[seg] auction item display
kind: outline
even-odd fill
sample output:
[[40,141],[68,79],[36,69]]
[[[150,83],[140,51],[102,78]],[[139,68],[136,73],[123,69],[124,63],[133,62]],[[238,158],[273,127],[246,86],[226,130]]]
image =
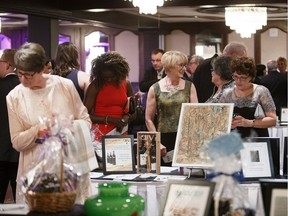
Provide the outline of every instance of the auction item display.
[[201,103],[197,104],[189,103],[183,103],[181,109],[180,117],[175,146],[172,165],[175,166],[185,167],[204,168],[209,168],[214,165],[206,160],[206,156],[200,154],[200,150],[202,146],[217,137],[229,133],[231,129],[231,125],[233,113],[234,104],[230,103]]
[[[69,163],[67,146],[71,144],[67,135],[72,133],[62,124],[64,120],[59,117],[54,117],[56,119],[46,120],[51,123],[48,129],[52,134],[44,138],[43,142],[36,153],[35,163],[31,163],[31,167],[22,178],[22,191],[30,211],[49,213],[67,212],[71,209],[75,202],[78,191],[80,177],[74,166],[70,163]],[[70,157],[74,157],[76,155],[70,155]],[[69,134],[63,132],[65,131]]]
[[103,183],[98,185],[99,192],[98,195],[89,198],[85,201],[84,208],[85,212],[87,216],[110,216],[114,215],[129,216],[136,215],[140,216],[144,213],[145,205],[144,199],[139,195],[132,194],[128,192],[129,184],[122,182],[112,182],[110,183]]
[[158,132],[148,132],[141,131],[137,132],[137,173],[152,173],[159,174],[160,172],[160,162],[161,164],[160,157],[160,133]]

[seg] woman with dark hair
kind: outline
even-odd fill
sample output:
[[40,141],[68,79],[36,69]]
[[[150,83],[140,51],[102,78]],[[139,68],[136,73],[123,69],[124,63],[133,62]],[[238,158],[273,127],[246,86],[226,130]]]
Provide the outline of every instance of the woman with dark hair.
[[232,121],[232,129],[237,128],[237,131],[241,134],[242,138],[249,137],[267,137],[269,136],[267,128],[272,127],[276,125],[276,108],[271,95],[269,91],[266,87],[252,83],[256,75],[256,69],[255,64],[253,59],[248,57],[241,57],[232,60],[232,70],[233,74],[232,77],[235,81],[234,87],[226,89],[223,94],[219,101],[223,103],[234,103],[234,114],[235,116]]
[[131,83],[127,80],[130,69],[128,63],[125,58],[115,51],[102,54],[92,61],[92,65],[90,79],[91,82],[87,90],[84,101],[84,104],[87,108],[94,126],[99,127],[95,131],[95,139],[101,142],[101,135],[105,135],[115,129],[120,133],[124,133],[123,129],[131,119],[132,116],[128,113],[127,105],[128,97],[132,96],[133,94]]
[[55,62],[55,67],[53,73],[53,74],[70,79],[74,84],[79,95],[82,101],[84,100],[84,96],[88,87],[89,83],[89,76],[90,75],[85,72],[80,70],[79,55],[77,48],[73,43],[69,42],[65,42],[59,45],[58,45]]
[[215,58],[217,59],[212,60],[212,68],[213,68],[211,73],[212,77],[212,84],[213,82],[215,86],[213,92],[213,93],[210,98],[205,102],[208,103],[217,103],[221,97],[225,89],[230,88],[234,85],[234,80],[233,82],[232,76],[231,63],[232,59],[230,56],[226,56],[221,56]]

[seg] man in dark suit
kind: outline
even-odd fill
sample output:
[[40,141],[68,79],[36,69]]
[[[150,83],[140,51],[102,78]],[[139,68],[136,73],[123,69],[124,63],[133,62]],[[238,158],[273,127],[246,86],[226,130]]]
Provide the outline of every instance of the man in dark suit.
[[151,52],[151,59],[152,67],[146,70],[142,81],[141,81],[139,86],[141,91],[146,93],[153,84],[157,82],[161,79],[166,75],[162,64],[161,61],[162,55],[163,55],[165,51],[161,49],[156,49]]
[[[203,103],[207,101],[207,100],[212,94],[214,90],[215,86],[212,82],[212,77],[211,73],[212,67],[211,63],[218,55],[216,54],[212,57],[204,60],[204,62],[197,67],[193,78],[193,82],[195,86],[197,91],[197,95],[199,103]],[[245,45],[240,43],[234,42],[230,42],[232,43],[227,44],[223,50],[223,55],[231,56],[232,58],[244,56],[247,56],[247,49]]]
[[275,104],[276,108],[276,113],[279,118],[281,114],[281,108],[287,108],[287,74],[280,73],[277,69],[277,61],[275,60],[270,60],[267,62],[268,74],[268,75],[262,77],[260,85],[261,84],[268,88],[271,94]]
[[13,149],[10,136],[10,135],[7,106],[6,99],[6,95],[16,86],[20,83],[19,79],[15,73],[14,60],[14,55],[17,51],[13,49],[5,49],[0,59],[0,120],[1,124],[0,125],[0,182],[0,203],[4,203],[6,192],[8,187],[9,181],[13,192],[13,196],[15,201],[16,185],[16,179],[18,167],[19,155],[17,151]]

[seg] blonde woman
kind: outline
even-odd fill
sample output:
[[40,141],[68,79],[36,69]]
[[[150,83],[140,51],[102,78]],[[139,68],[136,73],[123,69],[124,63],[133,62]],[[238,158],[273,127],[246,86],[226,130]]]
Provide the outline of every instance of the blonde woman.
[[[196,90],[194,85],[192,82],[182,79],[185,71],[188,60],[186,55],[184,53],[177,51],[168,51],[162,56],[161,61],[164,67],[167,76],[151,86],[148,92],[146,108],[145,119],[148,131],[161,132],[161,141],[162,145],[161,150],[161,155],[165,156],[167,152],[171,152],[174,148],[175,144],[181,107],[182,103],[186,103],[190,102],[194,103],[198,102]],[[162,166],[172,166],[172,160],[161,161]],[[156,112],[157,114],[157,123],[154,121]]]

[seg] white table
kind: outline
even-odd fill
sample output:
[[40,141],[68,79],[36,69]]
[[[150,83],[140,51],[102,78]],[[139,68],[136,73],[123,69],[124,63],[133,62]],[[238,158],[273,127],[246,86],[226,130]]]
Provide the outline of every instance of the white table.
[[[166,182],[134,182],[128,181],[131,185],[129,191],[130,193],[139,194],[144,198],[145,202],[145,211],[144,216],[159,216],[160,209],[162,200],[164,199],[164,193],[166,189]],[[240,184],[240,187],[243,188],[243,192],[248,196],[251,207],[256,210],[256,216],[264,216],[262,197],[260,189],[260,183],[250,183],[248,184]],[[99,183],[108,182],[114,180],[91,179],[92,182],[93,194],[98,194],[98,187],[97,189]]]

